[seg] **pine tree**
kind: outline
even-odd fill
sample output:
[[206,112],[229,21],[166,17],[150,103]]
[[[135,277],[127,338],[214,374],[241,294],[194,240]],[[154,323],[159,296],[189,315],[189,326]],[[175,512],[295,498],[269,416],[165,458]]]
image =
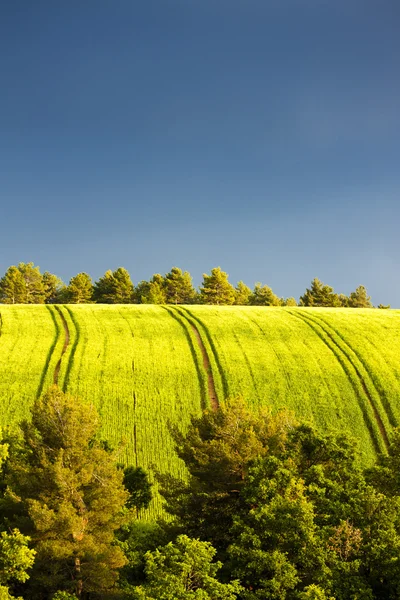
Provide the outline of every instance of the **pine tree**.
[[356,288],[355,291],[350,293],[349,299],[348,306],[352,308],[372,308],[371,298],[368,296],[366,288],[362,284]]
[[216,267],[211,270],[211,275],[203,274],[203,285],[200,289],[200,298],[203,304],[226,305],[230,305],[234,304],[236,296],[235,288],[228,282],[228,274],[222,271],[220,267]]
[[45,301],[46,304],[51,304],[58,303],[62,299],[62,295],[65,289],[65,286],[61,279],[60,279],[55,275],[47,271],[43,273],[42,282],[44,287]]
[[48,595],[59,590],[73,592],[80,598],[84,593],[91,592],[101,593],[114,585],[118,576],[118,569],[126,563],[122,550],[112,544],[115,530],[122,524],[122,509],[129,496],[123,485],[123,471],[117,469],[114,455],[94,440],[98,429],[98,416],[93,406],[84,404],[55,387],[32,405],[32,421],[21,424],[22,436],[21,444],[11,445],[6,477],[7,492],[5,500],[10,522],[14,520],[23,533],[31,537],[31,544],[37,553],[28,595],[32,599],[41,599],[43,588]]
[[19,263],[18,267],[23,277],[25,285],[25,303],[30,304],[43,304],[46,298],[42,275],[41,275],[39,267],[35,267],[31,261],[30,263]]
[[25,283],[21,271],[15,266],[10,266],[0,282],[0,299],[3,304],[16,304],[25,302]]
[[311,287],[306,289],[306,291],[304,295],[300,297],[300,305],[308,307],[312,306],[319,307],[337,307],[341,306],[341,301],[338,295],[334,292],[333,288],[321,282],[318,278],[314,278],[311,283]]
[[92,299],[93,292],[93,288],[92,281],[89,275],[83,272],[71,278],[70,282],[66,290],[66,299],[68,303],[76,304],[81,303],[90,303]]
[[128,271],[121,267],[113,272],[109,270],[94,284],[93,295],[93,299],[95,302],[107,304],[122,304],[131,303],[133,298],[134,288]]
[[250,304],[257,306],[280,306],[281,302],[279,298],[274,294],[271,288],[265,285],[263,287],[260,283],[256,283],[254,290],[250,297]]
[[239,281],[235,289],[236,293],[235,301],[235,305],[248,305],[250,300],[251,293],[252,293],[250,288],[242,281]]
[[164,282],[166,298],[166,302],[169,304],[191,304],[195,300],[196,292],[192,284],[192,278],[189,272],[183,272],[179,267],[173,267],[170,272],[165,275]]

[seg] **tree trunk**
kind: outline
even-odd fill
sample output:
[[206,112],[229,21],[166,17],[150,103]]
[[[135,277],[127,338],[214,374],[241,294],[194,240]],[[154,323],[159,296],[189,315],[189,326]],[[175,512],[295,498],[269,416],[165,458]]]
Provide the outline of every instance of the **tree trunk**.
[[81,598],[82,596],[83,583],[81,577],[81,567],[80,560],[77,556],[75,559],[75,573],[76,585],[76,589],[75,593],[78,598]]

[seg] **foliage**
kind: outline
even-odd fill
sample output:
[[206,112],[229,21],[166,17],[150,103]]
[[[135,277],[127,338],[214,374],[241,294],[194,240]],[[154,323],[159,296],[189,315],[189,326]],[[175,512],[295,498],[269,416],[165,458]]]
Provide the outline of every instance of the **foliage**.
[[9,304],[23,303],[28,304],[40,304],[44,303],[46,297],[44,283],[39,268],[34,266],[33,262],[27,263],[20,262],[17,267],[11,265],[0,282],[0,299],[2,303]]
[[45,301],[46,304],[53,304],[62,301],[65,290],[65,286],[61,279],[60,279],[55,275],[47,271],[43,274],[42,281],[44,287]]
[[134,288],[129,274],[127,270],[121,267],[113,272],[109,270],[94,284],[93,293],[93,299],[95,302],[109,304],[126,304],[132,302],[134,292]]
[[152,498],[151,488],[152,484],[149,482],[147,474],[143,468],[128,466],[124,471],[123,483],[126,489],[129,493],[129,497],[125,504],[129,508],[134,508],[138,510],[148,508]]
[[250,300],[251,293],[252,293],[250,288],[242,281],[239,281],[235,289],[236,293],[236,296],[234,304],[237,305],[248,305]]
[[212,560],[215,554],[215,550],[208,542],[204,542],[182,535],[177,538],[175,543],[171,543],[152,552],[147,552],[145,556],[146,562],[145,570],[147,582],[143,585],[136,589],[135,597],[139,600],[234,600],[241,589],[238,582],[220,583],[216,578],[216,574],[222,563],[213,563]]
[[228,274],[222,271],[220,267],[212,268],[211,275],[203,274],[203,284],[200,288],[200,298],[203,304],[230,305],[234,304],[236,295],[234,287],[228,282]]
[[192,284],[192,278],[188,271],[182,272],[182,270],[176,267],[173,267],[170,272],[165,275],[164,282],[166,303],[171,304],[190,304],[194,302],[196,296],[196,292]]
[[95,407],[81,403],[54,387],[33,404],[31,422],[25,421],[21,426],[23,438],[20,444],[11,446],[5,481],[8,486],[4,506],[10,522],[16,522],[31,537],[36,556],[29,598],[40,598],[40,590],[43,586],[49,592],[59,590],[74,591],[79,598],[84,590],[97,592],[110,588],[115,582],[118,575],[117,571],[126,561],[120,548],[112,545],[115,531],[122,522],[121,510],[128,496],[122,482],[123,474],[116,468],[115,457],[92,440],[99,426]]
[[197,536],[204,540],[209,540],[218,549],[226,548],[230,528],[240,507],[241,498],[240,493],[243,486],[249,465],[256,457],[261,456],[281,444],[286,434],[286,425],[292,418],[284,412],[273,417],[267,408],[257,413],[246,407],[243,401],[237,400],[232,402],[222,403],[217,411],[205,411],[201,417],[193,419],[188,432],[184,435],[175,428],[174,435],[177,454],[184,462],[190,474],[187,484],[171,477],[159,476],[162,487],[161,492],[166,500],[166,510],[176,517],[184,532],[191,536]]
[[7,584],[15,582],[25,582],[29,577],[27,570],[31,568],[33,564],[35,555],[35,551],[28,548],[29,537],[22,535],[18,529],[14,529],[9,533],[2,531],[0,538],[0,600],[10,600],[15,598],[9,592]]
[[93,288],[92,281],[90,277],[87,273],[82,272],[71,278],[66,290],[66,302],[73,304],[81,304],[88,303],[92,300]]
[[261,283],[256,283],[255,287],[250,297],[249,302],[251,305],[258,306],[278,306],[281,304],[280,300],[273,292],[271,288],[265,285],[261,285]]
[[348,306],[352,308],[372,308],[371,298],[367,294],[366,288],[362,285],[359,285],[354,292],[351,292],[348,301]]
[[311,283],[311,287],[306,289],[306,291],[304,295],[300,297],[300,305],[308,307],[312,306],[317,307],[337,307],[341,305],[341,302],[338,295],[334,293],[333,288],[322,283],[318,278],[314,278]]

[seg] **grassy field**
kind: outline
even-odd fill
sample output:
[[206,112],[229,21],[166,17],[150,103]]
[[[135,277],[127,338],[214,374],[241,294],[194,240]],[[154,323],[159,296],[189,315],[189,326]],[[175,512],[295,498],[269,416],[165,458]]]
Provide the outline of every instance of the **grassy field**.
[[[122,439],[121,460],[150,469],[156,465],[162,471],[184,476],[183,466],[175,455],[168,430],[168,421],[185,429],[191,416],[210,406],[210,377],[217,399],[242,396],[252,407],[267,403],[275,409],[288,408],[325,431],[346,431],[359,439],[365,464],[370,463],[378,451],[384,451],[392,428],[400,422],[400,311],[242,307],[124,305],[1,306],[0,311],[0,425],[12,425],[28,415],[32,401],[56,379],[63,389],[95,403],[101,415],[103,426],[102,436],[115,445]],[[160,512],[160,500],[156,498],[151,512]]]

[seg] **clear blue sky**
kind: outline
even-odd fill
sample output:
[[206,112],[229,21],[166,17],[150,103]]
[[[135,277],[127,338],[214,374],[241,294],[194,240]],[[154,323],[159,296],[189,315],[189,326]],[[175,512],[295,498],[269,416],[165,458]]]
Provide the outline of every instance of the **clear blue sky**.
[[242,279],[252,287],[257,280],[270,285],[279,296],[300,295],[315,275],[346,294],[360,284],[366,285],[374,301],[400,306],[400,2],[396,0],[131,0],[21,0],[0,2],[0,273],[20,261],[32,261],[66,280],[83,270],[96,279],[108,268],[126,267],[135,282],[176,266],[190,271],[197,286],[203,273],[218,265],[229,273],[232,284]]

